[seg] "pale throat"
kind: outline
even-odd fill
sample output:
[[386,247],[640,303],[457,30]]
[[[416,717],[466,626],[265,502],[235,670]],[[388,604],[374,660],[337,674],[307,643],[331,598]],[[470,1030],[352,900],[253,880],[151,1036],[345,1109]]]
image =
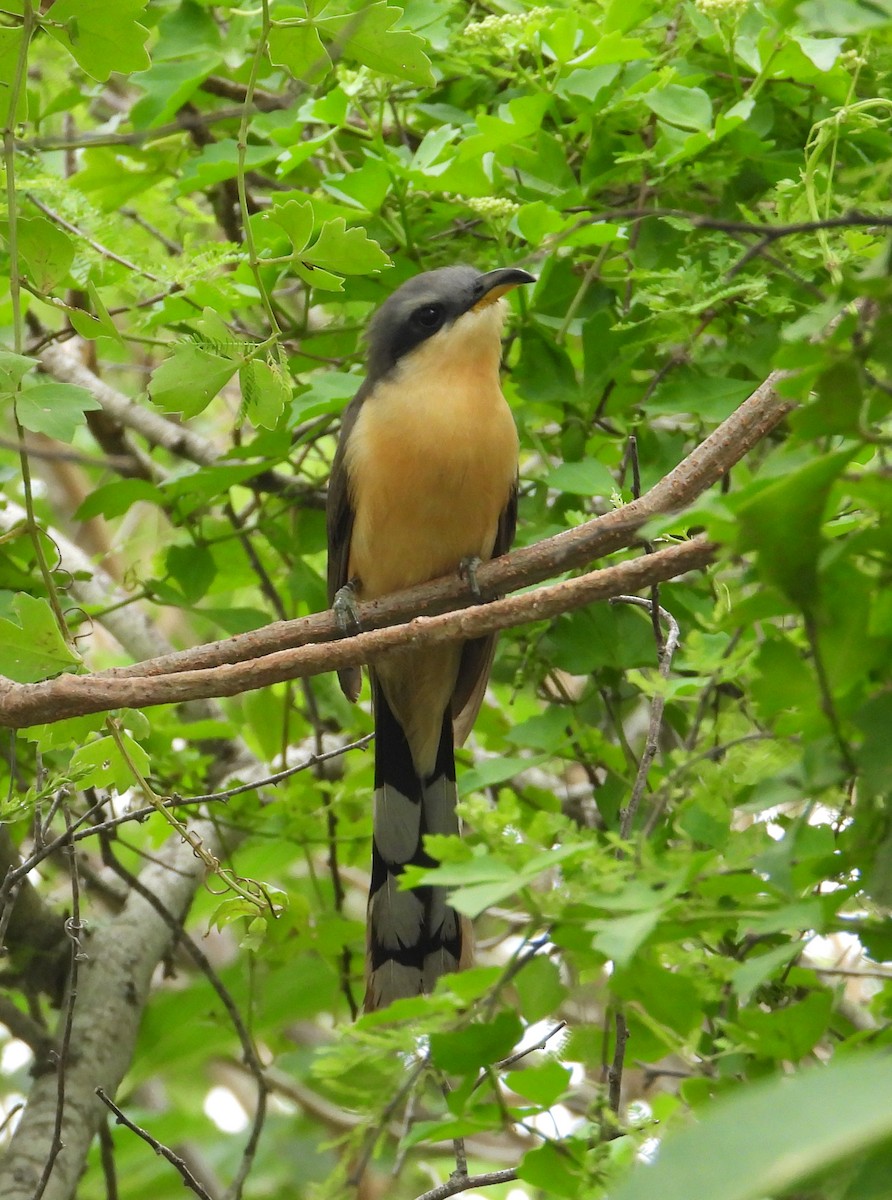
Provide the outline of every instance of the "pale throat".
[[364,403],[351,435],[346,463],[355,517],[351,545],[350,573],[360,578],[362,596],[371,598],[454,571],[464,557],[490,558],[500,515],[508,501],[516,474],[518,445],[515,425],[499,383],[501,303],[497,302],[477,312],[472,311],[407,355]]

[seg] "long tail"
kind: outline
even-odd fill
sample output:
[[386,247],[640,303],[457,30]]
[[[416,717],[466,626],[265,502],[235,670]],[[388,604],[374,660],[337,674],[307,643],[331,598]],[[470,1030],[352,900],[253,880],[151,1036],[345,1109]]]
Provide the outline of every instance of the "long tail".
[[444,714],[434,770],[424,779],[418,773],[405,735],[378,684],[374,690],[376,746],[372,872],[368,908],[366,1012],[382,1008],[394,1000],[431,991],[439,975],[467,966],[473,954],[470,923],[446,903],[444,888],[423,887],[410,891],[399,890],[398,878],[406,865],[435,866],[423,847],[424,834],[458,833],[452,718],[449,710]]

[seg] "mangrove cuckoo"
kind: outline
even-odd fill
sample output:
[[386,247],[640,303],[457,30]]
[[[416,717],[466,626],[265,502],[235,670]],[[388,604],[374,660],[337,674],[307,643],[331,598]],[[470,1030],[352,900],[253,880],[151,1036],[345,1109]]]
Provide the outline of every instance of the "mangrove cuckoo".
[[[345,621],[354,599],[368,600],[445,575],[506,552],[512,542],[516,520],[517,432],[500,386],[501,333],[504,317],[503,295],[516,286],[536,281],[528,272],[511,267],[482,273],[459,265],[426,272],[405,282],[376,312],[368,330],[367,377],[347,409],[332,469],[328,498],[329,600]],[[457,833],[454,745],[467,735],[481,703],[494,651],[494,637],[467,642],[389,652],[370,665],[376,740],[372,872],[368,906],[366,1011],[378,1009],[396,999],[430,991],[439,975],[470,964],[474,955],[469,924],[446,904],[443,889],[426,887],[401,892],[397,881],[406,864],[434,865],[422,846],[424,835]],[[359,694],[360,670],[341,671],[341,687],[351,700]]]

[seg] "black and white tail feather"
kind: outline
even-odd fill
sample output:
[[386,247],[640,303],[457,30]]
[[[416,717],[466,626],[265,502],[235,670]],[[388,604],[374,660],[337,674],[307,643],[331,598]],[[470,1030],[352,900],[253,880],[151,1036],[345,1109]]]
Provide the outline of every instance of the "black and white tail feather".
[[424,849],[425,834],[458,834],[452,710],[444,712],[434,770],[424,778],[419,774],[403,729],[395,717],[379,683],[373,679],[376,747],[372,872],[368,906],[367,943],[368,964],[365,1010],[374,1011],[397,999],[430,992],[439,976],[468,965],[473,953],[470,926],[446,901],[445,889],[427,886],[408,891],[400,889],[398,878],[408,864],[429,867],[437,865]]

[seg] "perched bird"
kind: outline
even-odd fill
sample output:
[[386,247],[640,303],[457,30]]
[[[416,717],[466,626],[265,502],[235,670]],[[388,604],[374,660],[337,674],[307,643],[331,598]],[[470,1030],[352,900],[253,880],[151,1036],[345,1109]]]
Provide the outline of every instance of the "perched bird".
[[[514,539],[518,443],[514,420],[500,388],[501,333],[505,314],[501,297],[514,287],[536,281],[525,271],[510,267],[482,273],[466,265],[428,271],[407,281],[384,302],[369,324],[366,378],[345,414],[330,481],[328,505],[329,600],[345,620],[355,599],[365,601],[463,569],[504,553]],[[439,975],[468,965],[474,956],[470,924],[446,903],[444,889],[427,887],[401,892],[396,881],[407,864],[434,865],[422,846],[424,835],[457,833],[454,745],[467,737],[481,703],[494,652],[493,636],[467,642],[390,652],[370,665],[376,740],[372,873],[368,906],[366,1011],[381,1008],[395,999],[430,991]],[[354,701],[360,689],[360,669],[340,672],[344,693]]]

